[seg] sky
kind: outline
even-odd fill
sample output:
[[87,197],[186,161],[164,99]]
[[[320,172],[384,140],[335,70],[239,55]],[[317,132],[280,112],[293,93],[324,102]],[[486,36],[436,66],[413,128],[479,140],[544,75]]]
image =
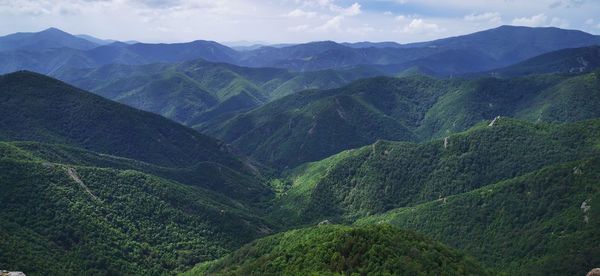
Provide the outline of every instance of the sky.
[[55,27],[73,34],[86,34],[105,39],[132,40],[147,42],[185,42],[199,39],[223,42],[231,45],[261,43],[294,43],[327,40],[342,42],[373,41],[392,41],[403,43],[422,41],[470,33],[503,25],[513,25],[539,27],[551,26],[570,29],[576,29],[600,35],[600,0],[276,0],[0,0],[0,36],[17,32],[35,32],[51,27]]

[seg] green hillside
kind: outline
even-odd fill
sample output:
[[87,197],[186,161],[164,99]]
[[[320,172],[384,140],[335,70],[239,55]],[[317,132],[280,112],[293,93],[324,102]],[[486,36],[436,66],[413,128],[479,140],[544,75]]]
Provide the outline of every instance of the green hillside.
[[[90,150],[103,154],[133,159],[145,164],[131,169],[139,170],[220,192],[238,199],[250,202],[262,197],[270,195],[270,191],[256,176],[257,170],[248,160],[242,160],[230,153],[229,149],[218,140],[202,135],[193,130],[154,114],[137,110],[80,90],[59,81],[26,71],[0,76],[0,140],[9,141],[36,141],[55,144],[61,144]],[[59,162],[62,155],[81,155],[81,153],[69,147],[40,148],[43,155],[52,150],[60,151],[49,158]],[[106,156],[95,155],[93,158],[107,159]],[[88,165],[97,166],[93,163]]]
[[[64,157],[63,162],[55,163],[39,157],[39,152],[44,151],[45,145],[34,145],[38,152],[29,151],[17,144],[2,142],[0,146],[0,240],[0,267],[23,271],[30,275],[82,275],[163,274],[186,269],[196,263],[217,258],[257,237],[270,233],[273,227],[256,216],[257,212],[243,207],[238,203],[209,190],[190,186],[134,170],[80,165],[78,159],[68,160]],[[91,157],[97,153],[87,152]]]
[[305,162],[320,160],[343,150],[368,145],[380,139],[402,141],[424,141],[463,131],[484,120],[490,120],[498,116],[508,116],[535,122],[570,122],[600,117],[600,71],[575,76],[541,75],[507,79],[485,78],[470,80],[451,79],[439,80],[418,76],[399,78],[386,78],[382,77],[359,80],[339,89],[319,91],[305,91],[276,100],[266,105],[230,119],[212,122],[200,130],[232,144],[256,159],[281,169],[294,167]]
[[510,275],[584,275],[600,263],[600,211],[596,207],[600,202],[600,159],[596,158],[587,160],[549,166],[531,173],[484,187],[467,193],[446,197],[416,206],[396,209],[384,214],[361,219],[358,224],[390,223],[406,229],[413,229],[470,253],[486,264]]
[[444,82],[424,77],[418,77],[402,79],[380,77],[355,82],[343,88],[323,91],[304,91],[272,102],[264,106],[221,123],[207,126],[205,132],[231,143],[249,155],[259,160],[280,168],[293,167],[302,163],[321,159],[349,148],[353,148],[372,143],[379,139],[414,141],[418,139],[412,131],[422,119],[424,113],[442,92],[453,88],[440,86]]
[[210,120],[219,116],[227,116],[254,108],[272,100],[306,89],[323,89],[339,87],[359,78],[373,76],[379,73],[372,69],[328,70],[315,72],[293,73],[283,69],[267,68],[248,68],[222,63],[214,63],[202,60],[196,60],[172,64],[128,65],[112,64],[96,68],[86,69],[70,68],[52,72],[53,76],[83,89],[142,110],[153,112],[189,126],[200,127]]
[[271,213],[272,217],[284,223],[292,224],[313,223],[325,219],[336,221],[350,221],[368,215],[380,213],[395,208],[413,205],[471,191],[475,189],[536,170],[548,165],[595,156],[600,153],[600,121],[596,120],[564,125],[534,124],[507,118],[499,118],[490,127],[489,122],[482,123],[466,132],[420,144],[382,141],[359,149],[346,151],[321,161],[306,164],[293,170],[284,178],[275,183],[280,189]]
[[485,275],[489,273],[471,258],[455,250],[417,234],[397,229],[388,225],[353,227],[334,225],[323,225],[310,228],[289,231],[255,241],[217,261],[201,264],[183,275],[348,275],[364,275],[368,274],[381,275]]

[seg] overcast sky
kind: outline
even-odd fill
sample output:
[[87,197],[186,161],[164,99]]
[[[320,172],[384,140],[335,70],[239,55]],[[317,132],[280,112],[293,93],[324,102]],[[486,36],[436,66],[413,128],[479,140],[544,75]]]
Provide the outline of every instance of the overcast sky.
[[74,34],[89,34],[100,38],[152,42],[180,42],[200,39],[227,42],[241,41],[279,43],[286,42],[292,43],[322,40],[349,41],[394,41],[402,43],[420,41],[469,33],[505,24],[529,26],[553,26],[572,29],[577,29],[600,35],[600,0],[26,0],[0,0],[0,35],[17,32],[38,31],[53,26]]

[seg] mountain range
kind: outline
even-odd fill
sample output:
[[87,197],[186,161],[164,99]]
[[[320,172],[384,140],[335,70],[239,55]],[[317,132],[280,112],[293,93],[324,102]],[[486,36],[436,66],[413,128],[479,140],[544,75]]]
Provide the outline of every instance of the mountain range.
[[[0,38],[0,46],[3,41],[11,46],[0,47],[0,57],[6,61],[0,68],[3,73],[19,70],[30,70],[42,73],[50,73],[65,67],[86,68],[114,63],[134,65],[161,62],[180,62],[199,58],[215,62],[223,62],[252,67],[274,67],[297,71],[310,71],[328,69],[340,69],[365,65],[374,66],[389,73],[398,73],[415,66],[442,76],[479,72],[507,66],[555,50],[596,45],[600,43],[600,37],[579,31],[554,28],[535,28],[508,26],[502,26],[497,28],[467,35],[427,42],[408,44],[372,43],[342,44],[330,41],[315,42],[278,47],[266,46],[246,51],[238,51],[215,42],[200,40],[186,43],[164,44],[155,44],[141,43],[129,44],[118,42],[106,45],[99,45],[82,38],[74,36],[52,28],[39,33],[15,34]],[[44,40],[51,36],[55,41],[51,43]],[[40,42],[32,43],[36,38]]]
[[504,26],[476,33],[422,43],[369,42],[339,43],[331,41],[252,47],[236,50],[211,41],[165,44],[106,41],[83,35],[74,36],[53,28],[37,33],[19,33],[0,38],[0,73],[0,109],[0,269],[21,270],[30,275],[157,275],[181,273],[185,275],[362,274],[425,275],[582,275],[599,265],[600,179],[600,56],[598,36],[573,30]]

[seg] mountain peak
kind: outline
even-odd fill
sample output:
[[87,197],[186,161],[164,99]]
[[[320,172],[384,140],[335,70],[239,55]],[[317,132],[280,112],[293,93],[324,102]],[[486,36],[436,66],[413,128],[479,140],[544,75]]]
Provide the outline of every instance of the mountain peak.
[[54,27],[49,27],[51,28],[48,28],[44,30],[39,32],[40,33],[50,33],[65,34],[69,34],[59,29]]

